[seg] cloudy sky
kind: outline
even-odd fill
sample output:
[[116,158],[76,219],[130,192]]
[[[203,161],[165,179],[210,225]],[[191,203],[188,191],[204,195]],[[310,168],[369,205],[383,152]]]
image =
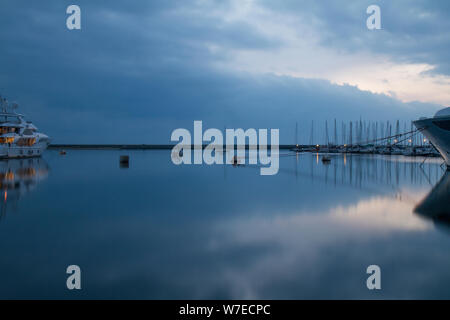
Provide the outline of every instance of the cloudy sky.
[[[450,105],[450,62],[447,55],[450,45],[450,1],[408,0],[384,1],[376,0],[318,1],[296,0],[222,0],[86,1],[44,1],[2,0],[0,6],[0,93],[21,105],[21,110],[57,143],[169,143],[171,132],[178,127],[192,128],[194,120],[203,120],[205,128],[279,128],[281,143],[294,143],[295,122],[300,126],[300,142],[309,142],[310,120],[316,121],[318,131],[325,120],[347,121],[360,119],[409,121],[423,115],[431,115],[444,106]],[[81,7],[81,30],[67,30],[66,25],[66,7],[74,3]],[[381,9],[381,30],[367,30],[367,6],[377,4]]]

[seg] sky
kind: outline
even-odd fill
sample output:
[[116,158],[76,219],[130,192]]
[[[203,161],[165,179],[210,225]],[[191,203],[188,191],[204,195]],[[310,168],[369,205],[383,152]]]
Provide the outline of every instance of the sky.
[[[193,130],[193,120],[203,120],[203,128],[276,128],[280,130],[280,143],[294,143],[296,121],[299,126],[299,143],[309,143],[311,121],[315,122],[315,137],[323,137],[324,122],[365,120],[378,121],[410,121],[421,116],[431,116],[438,110],[450,105],[450,1],[427,0],[322,0],[318,1],[296,0],[208,0],[100,1],[74,0],[46,1],[2,0],[0,4],[0,94],[20,104],[20,110],[56,143],[170,143],[171,132],[179,127]],[[81,9],[81,30],[68,30],[66,26],[66,7],[76,3]],[[366,26],[367,6],[377,4],[381,10],[381,30],[369,30]]]

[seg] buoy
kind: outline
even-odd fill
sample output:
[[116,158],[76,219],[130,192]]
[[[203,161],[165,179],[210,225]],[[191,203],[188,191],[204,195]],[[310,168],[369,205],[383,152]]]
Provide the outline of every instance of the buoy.
[[120,162],[120,167],[123,168],[128,168],[129,166],[129,156],[127,155],[121,155],[120,157],[119,164]]
[[62,155],[66,155],[66,151],[64,150],[60,150],[59,154]]
[[326,164],[331,162],[331,158],[327,157],[328,156],[323,156],[321,160],[322,160],[322,162]]

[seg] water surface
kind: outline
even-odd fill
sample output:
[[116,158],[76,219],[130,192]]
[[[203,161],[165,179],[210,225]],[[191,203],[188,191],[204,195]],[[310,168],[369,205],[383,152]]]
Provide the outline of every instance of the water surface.
[[[120,151],[69,150],[66,156],[60,156],[57,151],[47,151],[43,158],[0,162],[1,177],[0,262],[0,298],[128,298],[151,299],[243,299],[247,298],[280,299],[450,298],[450,234],[449,230],[450,184],[439,159],[429,159],[422,165],[423,159],[398,156],[334,155],[330,164],[323,164],[319,154],[304,154],[293,156],[282,150],[279,173],[274,176],[260,176],[258,166],[209,166],[205,165],[175,166],[170,160],[170,151],[126,151],[130,156],[129,168],[120,168],[119,161]],[[380,265],[382,274],[382,290],[370,292],[366,286],[366,267],[372,264]],[[66,289],[66,266],[78,264],[82,271],[82,291]]]

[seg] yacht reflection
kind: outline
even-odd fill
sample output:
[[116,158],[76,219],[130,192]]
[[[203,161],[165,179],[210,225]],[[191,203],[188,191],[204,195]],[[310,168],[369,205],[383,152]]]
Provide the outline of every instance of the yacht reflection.
[[0,160],[0,193],[1,197],[0,202],[0,220],[7,214],[7,211],[17,209],[17,204],[21,197],[34,189],[39,182],[47,178],[49,170],[49,168],[46,162],[43,158],[31,158],[27,159],[18,159]]
[[440,181],[436,184],[432,190],[421,203],[418,204],[414,210],[414,212],[422,216],[433,220],[437,226],[445,226],[450,233],[450,171],[447,170],[442,177]]

